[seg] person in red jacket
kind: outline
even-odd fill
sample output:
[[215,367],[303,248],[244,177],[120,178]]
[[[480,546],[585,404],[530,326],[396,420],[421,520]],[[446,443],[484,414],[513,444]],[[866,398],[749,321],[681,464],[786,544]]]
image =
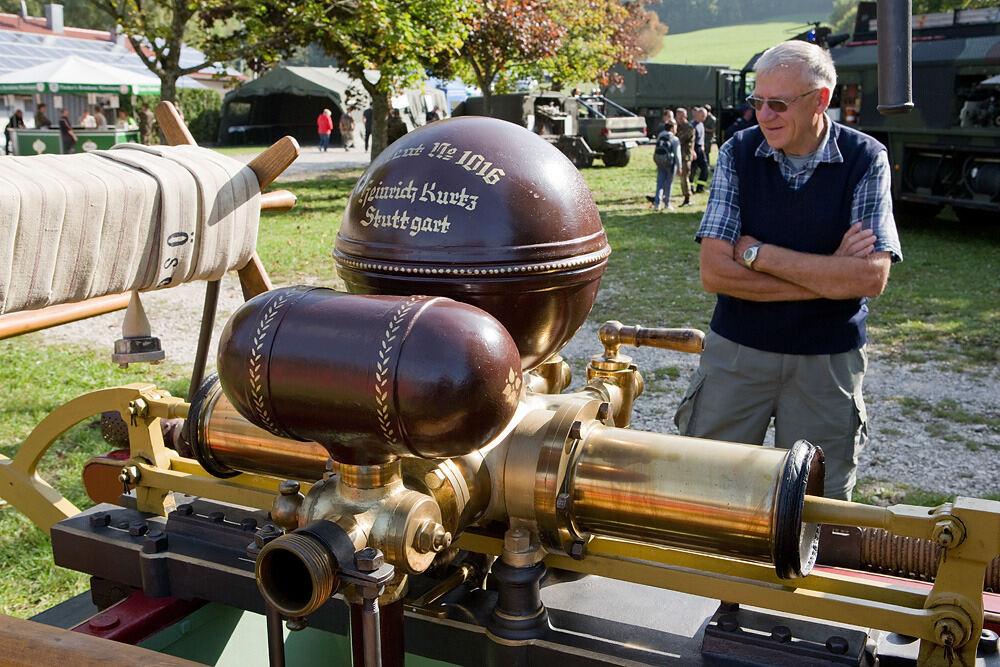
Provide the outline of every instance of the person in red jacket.
[[332,113],[330,109],[324,109],[317,119],[317,123],[319,138],[319,150],[324,152],[328,149],[331,133],[333,128]]

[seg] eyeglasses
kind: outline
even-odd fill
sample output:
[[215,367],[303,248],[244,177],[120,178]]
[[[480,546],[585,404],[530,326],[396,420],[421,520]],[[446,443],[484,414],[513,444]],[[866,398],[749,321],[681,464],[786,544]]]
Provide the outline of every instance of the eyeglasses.
[[817,92],[821,88],[816,88],[801,94],[788,100],[784,100],[779,98],[761,98],[751,95],[746,98],[746,102],[756,110],[761,110],[766,103],[771,110],[777,113],[781,113],[787,111],[792,104],[801,98],[812,93]]

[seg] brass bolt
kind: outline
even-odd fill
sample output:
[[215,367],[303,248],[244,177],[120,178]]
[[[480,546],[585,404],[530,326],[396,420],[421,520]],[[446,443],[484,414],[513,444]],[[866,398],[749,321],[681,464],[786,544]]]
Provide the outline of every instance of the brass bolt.
[[435,469],[427,473],[424,478],[424,482],[431,491],[436,490],[442,487],[444,483],[444,478],[440,471]]
[[355,553],[355,564],[358,570],[364,572],[373,572],[384,566],[384,557],[381,551],[372,547],[367,547],[360,550]]
[[531,547],[531,537],[529,531],[523,528],[513,528],[506,531],[504,537],[504,550],[511,553],[525,553],[529,551]]
[[413,546],[419,553],[438,552],[451,545],[452,535],[443,526],[431,520],[427,520],[421,524],[414,536]]
[[281,495],[289,496],[296,495],[300,489],[300,482],[293,480],[284,480],[279,483],[279,491]]

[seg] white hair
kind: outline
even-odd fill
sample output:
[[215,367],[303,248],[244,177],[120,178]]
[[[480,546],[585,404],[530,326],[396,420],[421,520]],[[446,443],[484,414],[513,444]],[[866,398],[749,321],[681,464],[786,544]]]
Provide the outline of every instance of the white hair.
[[798,67],[806,83],[817,88],[828,88],[832,90],[836,84],[837,77],[835,67],[829,51],[811,43],[799,40],[790,40],[782,43],[765,51],[758,60],[754,68],[758,76],[765,75],[785,67]]

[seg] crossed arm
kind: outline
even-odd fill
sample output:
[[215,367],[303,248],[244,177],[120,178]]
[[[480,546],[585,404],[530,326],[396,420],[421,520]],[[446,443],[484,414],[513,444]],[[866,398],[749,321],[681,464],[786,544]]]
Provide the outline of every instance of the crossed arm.
[[792,301],[822,298],[841,299],[879,296],[886,285],[891,264],[890,252],[873,252],[876,237],[871,229],[861,229],[861,223],[856,223],[849,228],[836,251],[831,256],[800,252],[770,244],[762,244],[752,270],[744,264],[742,257],[745,250],[760,241],[748,235],[740,236],[735,245],[725,240],[705,237],[701,240],[700,269],[704,289],[711,293],[720,293],[751,301]]

